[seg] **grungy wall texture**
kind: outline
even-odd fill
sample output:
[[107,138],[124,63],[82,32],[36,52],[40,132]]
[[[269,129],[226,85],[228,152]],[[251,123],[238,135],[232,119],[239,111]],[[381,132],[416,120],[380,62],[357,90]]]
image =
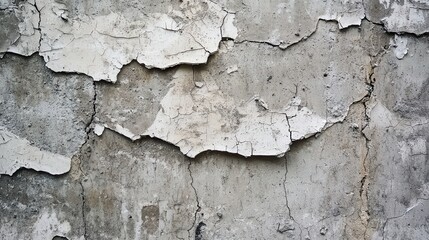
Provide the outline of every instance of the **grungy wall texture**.
[[140,1],[0,0],[0,239],[83,239],[374,239],[429,239],[429,0],[305,0],[301,1],[283,0],[202,0]]

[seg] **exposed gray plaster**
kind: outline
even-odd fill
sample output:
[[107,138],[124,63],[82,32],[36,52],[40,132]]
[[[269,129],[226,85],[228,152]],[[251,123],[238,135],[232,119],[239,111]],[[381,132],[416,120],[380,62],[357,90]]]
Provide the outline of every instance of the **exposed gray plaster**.
[[238,30],[238,34],[237,41],[262,42],[277,46],[284,49],[300,41],[309,37],[317,28],[318,19],[331,20],[337,21],[340,29],[352,26],[360,25],[361,21],[365,15],[361,0],[345,1],[313,1],[309,0],[301,1],[285,1],[277,0],[268,2],[247,0],[243,1],[237,1],[219,0],[229,11],[236,11],[236,23]]
[[94,94],[93,81],[89,78],[82,75],[70,75],[56,74],[44,67],[43,59],[36,55],[26,58],[8,54],[1,60],[0,77],[0,126],[5,127],[2,131],[11,142],[3,144],[0,152],[3,157],[0,163],[2,167],[2,173],[10,174],[22,167],[58,174],[67,172],[70,168],[71,158],[77,153],[87,137],[86,129],[92,121]]
[[427,83],[429,74],[427,65],[429,61],[428,56],[428,37],[415,38],[410,35],[406,35],[401,38],[407,42],[408,53],[400,60],[397,56],[397,50],[393,47],[382,57],[375,68],[373,76],[375,86],[372,100],[368,106],[368,113],[370,117],[370,123],[363,133],[372,140],[369,142],[368,169],[370,184],[368,190],[368,209],[371,215],[369,223],[370,232],[376,230],[373,234],[368,236],[374,239],[389,239],[396,238],[425,239],[427,232],[426,224],[427,220],[426,201],[428,194],[427,180],[422,177],[427,175],[428,118],[427,111],[428,101],[427,97],[428,91]]

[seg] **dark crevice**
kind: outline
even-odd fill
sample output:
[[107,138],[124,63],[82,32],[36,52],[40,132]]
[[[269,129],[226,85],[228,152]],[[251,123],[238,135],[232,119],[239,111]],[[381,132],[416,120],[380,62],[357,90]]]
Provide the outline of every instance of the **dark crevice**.
[[[224,40],[223,33],[223,27],[225,23],[225,20],[228,15],[228,13],[226,13],[222,20],[222,23],[220,27],[220,31],[221,39]],[[229,39],[224,39],[227,40]]]
[[94,93],[92,101],[92,112],[89,120],[86,124],[85,129],[86,133],[86,137],[84,142],[81,146],[81,150],[83,146],[86,145],[89,140],[90,136],[89,135],[93,127],[92,125],[94,121],[96,114],[96,108],[97,94],[97,90],[96,83],[97,82],[93,81],[93,91]]
[[[34,1],[34,5],[33,5],[38,13],[38,25],[36,29],[38,32],[39,30],[40,37],[39,35],[38,51],[40,52],[42,40],[41,22],[41,8],[40,10],[37,4],[37,1]],[[30,2],[29,4],[31,4]]]
[[365,144],[366,152],[363,158],[362,163],[362,176],[360,181],[359,196],[361,204],[360,214],[359,215],[362,223],[365,229],[363,239],[367,239],[367,235],[368,227],[370,219],[370,215],[368,203],[369,200],[368,191],[370,183],[368,166],[369,162],[370,150],[370,138],[365,134],[364,130],[369,127],[370,119],[370,107],[369,105],[372,98],[372,94],[374,90],[376,80],[373,75],[376,67],[379,65],[374,62],[378,59],[380,55],[382,55],[387,51],[381,50],[375,57],[371,57],[370,65],[371,65],[370,71],[366,82],[367,88],[367,93],[359,102],[363,104],[364,108],[364,120],[365,124],[362,128],[361,133],[362,136],[365,140]]
[[[284,113],[286,120],[286,121],[288,125],[288,130],[289,132],[290,142],[289,146],[290,148],[293,143],[292,136],[291,124],[290,126],[289,118],[286,113],[285,115]],[[286,168],[286,172],[287,174],[287,170]],[[286,181],[286,177],[285,175],[285,179]],[[287,166],[286,167],[287,169]]]
[[83,233],[84,239],[88,239],[88,234],[86,220],[86,214],[85,210],[86,206],[85,190],[83,182],[86,178],[85,173],[83,170],[83,165],[82,158],[87,155],[84,149],[86,149],[87,145],[89,144],[90,136],[93,127],[92,125],[96,115],[96,108],[97,92],[96,83],[97,82],[93,81],[93,89],[94,93],[92,101],[92,112],[89,120],[86,124],[85,129],[86,133],[86,137],[85,140],[81,146],[80,149],[78,156],[79,161],[78,166],[80,174],[79,184],[81,188],[81,201],[82,203],[81,208],[81,212],[83,223]]
[[195,232],[195,240],[204,240],[203,236],[204,228],[207,225],[204,222],[200,222],[197,226]]
[[[189,160],[188,169],[191,180],[191,182],[190,184],[195,194],[196,200],[196,210],[194,214],[194,217],[193,222],[189,229],[188,230],[187,229],[189,238],[191,238],[191,231],[194,227],[197,221],[197,216],[198,214],[201,210],[199,199],[196,188],[194,186],[194,181],[191,169],[192,159],[188,158],[190,157],[184,157]],[[197,226],[196,232],[198,229],[198,227],[201,223]],[[195,235],[195,239],[197,239],[197,235]],[[203,222],[204,226],[206,225]]]
[[63,236],[57,236],[59,235],[55,236],[51,239],[54,240],[68,240],[68,238]]
[[288,158],[284,157],[285,173],[283,183],[284,193],[285,199],[285,203],[288,210],[288,214],[290,219],[294,221],[295,221],[292,215],[291,210],[289,206],[289,204],[287,194],[287,190],[286,185],[288,170],[287,163],[287,159]]
[[83,233],[84,239],[88,239],[87,228],[86,220],[85,207],[86,206],[85,191],[84,187],[81,180],[79,183],[81,187],[81,199],[82,203],[81,207],[81,211],[83,222]]

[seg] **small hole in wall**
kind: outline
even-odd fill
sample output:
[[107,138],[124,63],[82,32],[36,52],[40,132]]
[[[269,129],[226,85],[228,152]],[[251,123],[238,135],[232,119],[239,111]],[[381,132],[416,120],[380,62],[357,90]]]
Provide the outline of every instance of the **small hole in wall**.
[[61,236],[54,236],[52,240],[68,240],[68,238]]

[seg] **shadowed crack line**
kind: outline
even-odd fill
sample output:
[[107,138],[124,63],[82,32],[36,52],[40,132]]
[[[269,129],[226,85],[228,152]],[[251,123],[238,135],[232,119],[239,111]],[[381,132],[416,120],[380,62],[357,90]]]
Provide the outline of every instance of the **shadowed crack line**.
[[[375,79],[373,77],[374,71],[378,64],[373,63],[373,58],[370,62],[371,66],[370,71],[368,75],[367,85],[368,91],[367,95],[362,98],[360,102],[364,105],[365,122],[365,126],[362,128],[361,133],[365,140],[365,144],[366,152],[364,157],[362,161],[362,171],[363,169],[362,177],[360,183],[359,195],[361,203],[361,210],[359,215],[362,222],[365,228],[364,235],[363,239],[367,239],[367,234],[370,215],[368,207],[368,203],[369,197],[368,198],[369,179],[368,164],[370,152],[370,140],[368,136],[363,131],[368,127],[370,120],[370,115],[368,103],[371,99],[374,88]],[[376,57],[381,54],[379,53]],[[383,52],[380,53],[383,54]]]
[[194,214],[194,217],[193,222],[190,228],[186,231],[188,231],[189,240],[191,237],[191,231],[195,225],[197,221],[197,213],[201,211],[201,207],[200,205],[198,196],[196,188],[194,186],[194,181],[191,169],[192,159],[189,159],[191,158],[185,156],[185,160],[186,158],[189,162],[188,167],[189,174],[191,179],[191,183],[190,184],[192,188],[194,191],[196,199],[196,204],[197,208]]
[[[419,201],[417,203],[410,207],[406,209],[406,210],[403,214],[396,216],[387,218],[383,225],[383,229],[382,238],[384,240],[385,238],[386,228],[389,223],[390,220],[398,219],[403,217],[411,211],[416,207],[422,204],[422,203],[423,202]],[[420,200],[422,200],[422,199],[427,201],[427,199],[421,198],[417,198]]]
[[96,112],[96,105],[97,93],[96,84],[93,80],[93,89],[94,93],[92,101],[92,113],[90,119],[86,125],[85,129],[86,133],[86,137],[84,142],[81,146],[80,148],[78,157],[79,161],[78,167],[81,174],[79,180],[79,184],[81,188],[81,199],[82,203],[81,207],[81,211],[83,222],[83,231],[84,231],[83,235],[84,239],[88,239],[88,234],[86,220],[85,205],[86,207],[85,191],[84,184],[83,186],[83,181],[85,178],[85,174],[83,170],[82,163],[82,157],[84,156],[83,152],[84,147],[89,143],[89,140],[90,136],[89,135],[92,129],[92,124],[95,118]]
[[33,6],[34,6],[34,7],[38,13],[38,24],[37,28],[35,28],[38,32],[39,30],[40,38],[39,36],[38,47],[38,52],[40,52],[42,42],[42,38],[41,23],[41,10],[43,9],[39,9],[38,4],[37,6],[37,1],[34,1],[34,5],[29,2],[28,3]]
[[[293,218],[290,206],[289,207],[289,202],[288,197],[286,185],[287,179],[288,169],[287,164],[287,160],[286,156],[284,157],[285,173],[283,183],[283,188],[284,192],[285,202],[286,207],[288,210],[288,215],[289,219],[293,221],[298,227],[300,230],[300,238],[301,240],[302,230],[301,225]],[[279,229],[277,231],[281,232],[279,230]]]

